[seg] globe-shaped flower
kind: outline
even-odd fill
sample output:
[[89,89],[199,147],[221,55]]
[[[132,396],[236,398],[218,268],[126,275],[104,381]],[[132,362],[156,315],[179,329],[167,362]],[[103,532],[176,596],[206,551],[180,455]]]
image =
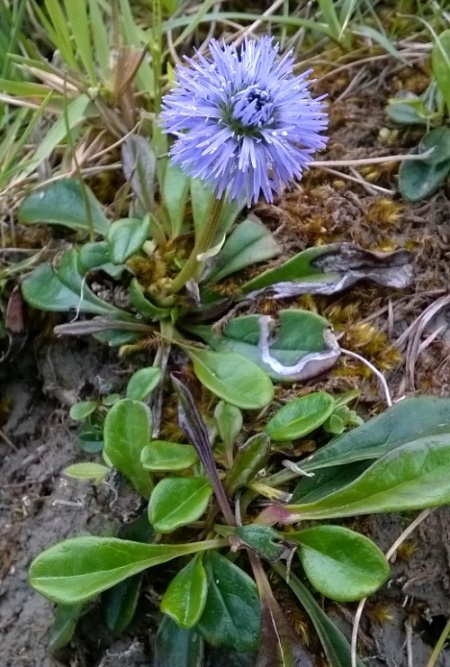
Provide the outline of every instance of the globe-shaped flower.
[[191,176],[202,179],[212,186],[218,199],[226,191],[229,199],[246,198],[248,206],[262,194],[269,203],[273,200],[273,192],[280,194],[283,186],[301,178],[302,171],[311,162],[313,153],[326,145],[326,139],[319,133],[328,126],[322,98],[312,98],[308,86],[309,71],[297,76],[293,74],[294,59],[291,52],[278,58],[279,47],[268,37],[263,37],[259,41],[248,40],[240,47],[221,45],[214,39],[210,44],[210,60],[198,53],[196,60],[187,58],[188,66],[177,67],[176,73],[178,85],[163,98],[162,124],[166,133],[174,134],[177,138],[171,149],[172,160]]

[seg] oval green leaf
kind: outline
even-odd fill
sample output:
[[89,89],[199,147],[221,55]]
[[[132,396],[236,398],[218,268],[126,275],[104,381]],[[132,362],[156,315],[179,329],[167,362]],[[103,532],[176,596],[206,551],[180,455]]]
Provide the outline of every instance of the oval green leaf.
[[188,468],[198,462],[198,456],[193,446],[191,445],[175,443],[167,441],[161,441],[155,440],[144,448],[141,455],[141,464],[145,469],[155,471],[176,471]]
[[133,400],[142,401],[146,399],[156,388],[161,380],[162,374],[161,369],[157,367],[146,367],[140,369],[134,373],[128,382],[126,392],[126,397]]
[[[56,181],[34,192],[24,200],[19,209],[19,221],[25,223],[34,223],[59,224],[77,230],[89,232],[91,220],[94,231],[100,235],[104,235],[107,231],[110,224],[104,213],[101,205],[87,186],[74,179]],[[88,207],[86,211],[86,203]]]
[[87,480],[91,480],[96,483],[98,483],[102,481],[110,471],[109,467],[93,462],[85,462],[83,463],[73,464],[63,470],[63,474],[74,479]]
[[185,348],[186,352],[193,362],[194,371],[198,378],[211,392],[227,402],[242,409],[260,409],[269,404],[274,395],[274,389],[271,380],[258,366],[241,355],[230,352],[216,352],[208,350]]
[[292,400],[276,412],[265,428],[266,433],[274,440],[283,441],[287,441],[300,438],[310,433],[323,424],[330,416],[333,412],[335,406],[335,402],[332,396],[325,392],[315,392],[305,396]]
[[149,223],[148,218],[144,217],[143,219],[122,219],[115,222],[109,227],[106,238],[109,248],[111,261],[115,264],[122,264],[131,256],[139,251],[147,239],[149,231]]
[[306,575],[315,588],[326,597],[338,601],[350,601],[359,600],[373,593],[388,579],[390,570],[389,565],[384,555],[374,543],[364,536],[346,528],[338,526],[317,526],[294,533],[289,533],[289,539],[299,543],[298,554]]
[[208,578],[208,594],[204,610],[198,625],[199,630],[208,642],[214,645],[225,645],[233,647],[238,651],[252,651],[256,649],[260,640],[261,606],[255,582],[245,572],[215,551],[211,551],[204,560]]
[[153,483],[149,474],[142,466],[140,462],[142,450],[147,446],[151,432],[152,423],[150,410],[143,402],[123,399],[113,406],[105,419],[104,432],[104,452],[114,467],[126,477],[143,497],[148,498],[153,488]]
[[206,601],[208,585],[207,587],[207,580],[206,571],[200,558],[196,555],[172,580],[163,596],[160,608],[162,612],[173,618],[179,627],[183,629],[189,629],[195,626],[202,615]]
[[186,478],[181,477],[177,478],[165,478],[158,483],[152,493],[148,509],[149,520],[156,532],[169,533],[200,518],[206,509],[212,492],[212,488],[208,480],[202,477],[192,477]]

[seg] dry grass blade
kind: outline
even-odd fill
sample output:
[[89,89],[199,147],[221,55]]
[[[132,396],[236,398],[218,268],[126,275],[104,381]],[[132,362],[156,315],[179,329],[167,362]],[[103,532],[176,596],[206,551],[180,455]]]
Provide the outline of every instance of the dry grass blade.
[[443,309],[450,305],[450,295],[446,295],[437,299],[429,306],[425,310],[408,328],[396,342],[395,346],[400,349],[406,347],[405,371],[404,384],[404,388],[414,390],[415,386],[414,377],[417,360],[422,352],[431,344],[434,339],[441,331],[434,332],[422,343],[422,336],[426,328],[435,316]]

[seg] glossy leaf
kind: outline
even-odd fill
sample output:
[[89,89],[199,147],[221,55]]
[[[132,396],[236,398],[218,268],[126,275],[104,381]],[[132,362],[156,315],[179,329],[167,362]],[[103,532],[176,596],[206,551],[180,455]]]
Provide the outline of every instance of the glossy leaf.
[[[100,235],[105,235],[110,224],[106,217],[100,204],[88,187],[75,179],[64,179],[52,183],[34,192],[25,199],[19,209],[19,221],[25,223],[34,223],[59,224],[77,230],[89,232],[89,214],[95,232]],[[86,211],[86,196],[90,214]]]
[[[329,495],[337,490],[347,486],[361,475],[371,464],[370,460],[366,460],[333,467],[327,467],[316,469],[311,477],[301,477],[299,482],[292,492],[291,504],[304,503],[309,503]],[[303,462],[299,465],[303,466]]]
[[397,447],[377,460],[355,480],[345,487],[317,501],[310,503],[285,506],[283,510],[290,514],[290,522],[309,518],[313,519],[334,518],[363,514],[420,509],[444,505],[450,502],[450,487],[448,482],[450,475],[450,434],[445,433],[434,436],[427,436]]
[[170,545],[158,544],[141,544],[133,541],[116,538],[93,537],[89,536],[69,539],[53,546],[41,553],[32,563],[29,573],[30,584],[40,593],[52,601],[62,604],[70,605],[87,601],[107,589],[130,577],[156,565],[167,562],[175,558],[192,554],[220,546],[220,542],[213,540],[187,544]]
[[229,275],[246,267],[272,258],[281,252],[281,248],[265,225],[255,218],[248,218],[236,227],[227,240],[217,259],[212,272],[208,277],[208,282],[217,282]]
[[120,634],[126,629],[133,619],[136,609],[141,589],[142,575],[137,574],[121,582],[104,592],[102,600],[105,624],[108,630],[114,634]]
[[173,471],[182,470],[190,467],[197,463],[199,459],[194,447],[190,445],[176,443],[165,441],[155,440],[144,448],[141,455],[141,464],[146,470],[157,471]]
[[[289,309],[278,312],[279,322],[279,327],[273,341],[270,345],[270,352],[275,359],[285,366],[292,366],[308,355],[327,350],[324,340],[324,332],[330,324],[324,318],[308,311]],[[271,378],[278,381],[291,381],[291,379],[274,371],[270,366],[261,360],[259,315],[248,315],[232,319],[226,327],[222,334],[218,335],[211,326],[199,325],[185,327],[190,331],[199,336],[216,351],[229,351],[238,353],[255,363]],[[338,355],[326,365],[323,361],[320,370],[317,362],[305,363],[303,378],[307,379],[328,368],[337,362]]]
[[244,571],[216,552],[211,551],[204,560],[208,578],[208,591],[206,603],[198,628],[207,641],[214,645],[227,645],[239,651],[251,651],[258,647],[260,639],[260,630],[261,608],[257,589],[254,582]]
[[170,617],[165,616],[162,620],[157,633],[155,641],[154,654],[154,661],[155,667],[203,667],[204,645],[203,639],[196,631],[180,629]]
[[320,449],[305,461],[302,461],[302,468],[309,471],[324,467],[341,465],[364,460],[375,459],[400,445],[422,437],[428,434],[450,431],[450,400],[424,396],[406,398],[359,427],[334,439],[331,443]]
[[322,525],[310,528],[294,533],[287,534],[289,539],[300,544],[298,554],[306,575],[314,587],[326,597],[339,601],[352,601],[364,598],[376,591],[389,577],[389,565],[384,555],[373,542],[364,536],[341,526],[326,526]]
[[152,492],[148,509],[150,523],[157,532],[169,533],[200,518],[207,508],[212,492],[212,488],[208,480],[203,477],[182,477],[172,478],[168,477],[163,479],[157,484]]
[[264,468],[268,461],[270,453],[270,439],[265,433],[259,433],[252,437],[244,444],[238,450],[232,466],[225,479],[225,486],[230,496],[234,495],[236,491],[250,483],[256,476],[260,470]]
[[126,392],[126,397],[133,400],[144,401],[156,388],[160,382],[162,377],[161,369],[157,367],[145,367],[139,369],[133,374],[128,382]]
[[122,264],[130,257],[139,251],[147,239],[149,231],[149,227],[148,218],[144,217],[143,219],[137,219],[127,218],[119,220],[111,224],[105,237],[109,247],[111,261],[116,264]]
[[[296,576],[291,572],[287,576],[286,565],[279,563],[273,565],[273,569],[280,574],[289,586],[309,615],[321,642],[323,648],[325,652],[329,667],[349,667],[351,664],[351,648],[347,640],[340,630],[327,616],[308,590]],[[356,663],[357,667],[364,667],[364,663],[357,657]]]
[[151,414],[146,405],[139,401],[133,401],[129,399],[123,399],[114,405],[108,413],[104,425],[104,451],[114,467],[120,472],[127,477],[134,487],[143,497],[148,498],[153,488],[153,484],[150,475],[141,465],[141,452],[148,445],[152,426]]
[[269,378],[258,366],[248,359],[238,354],[231,352],[216,352],[202,349],[186,348],[187,353],[193,363],[194,371],[200,381],[214,394],[231,404],[243,409],[260,409],[270,403],[274,394],[274,388]]
[[182,570],[180,570],[172,580],[163,596],[160,607],[161,611],[171,617],[181,629],[191,629],[196,625],[203,612],[206,601],[208,585],[206,572],[201,559],[196,555]]
[[265,427],[266,433],[274,440],[283,441],[287,441],[303,437],[316,429],[324,423],[330,416],[333,412],[335,406],[335,402],[332,396],[325,392],[314,392],[312,393],[290,401],[276,412]]

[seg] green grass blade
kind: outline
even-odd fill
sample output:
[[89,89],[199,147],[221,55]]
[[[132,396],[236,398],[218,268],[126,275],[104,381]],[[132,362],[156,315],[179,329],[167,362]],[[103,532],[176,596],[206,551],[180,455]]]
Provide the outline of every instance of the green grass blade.
[[[86,4],[85,0],[65,0],[65,7],[68,19],[68,24],[70,25],[73,37],[77,47],[77,51],[88,76],[89,81],[91,85],[95,85],[96,79],[94,61],[92,56],[93,50],[93,46],[91,42],[89,21],[86,9]],[[96,29],[93,25],[94,31]]]

